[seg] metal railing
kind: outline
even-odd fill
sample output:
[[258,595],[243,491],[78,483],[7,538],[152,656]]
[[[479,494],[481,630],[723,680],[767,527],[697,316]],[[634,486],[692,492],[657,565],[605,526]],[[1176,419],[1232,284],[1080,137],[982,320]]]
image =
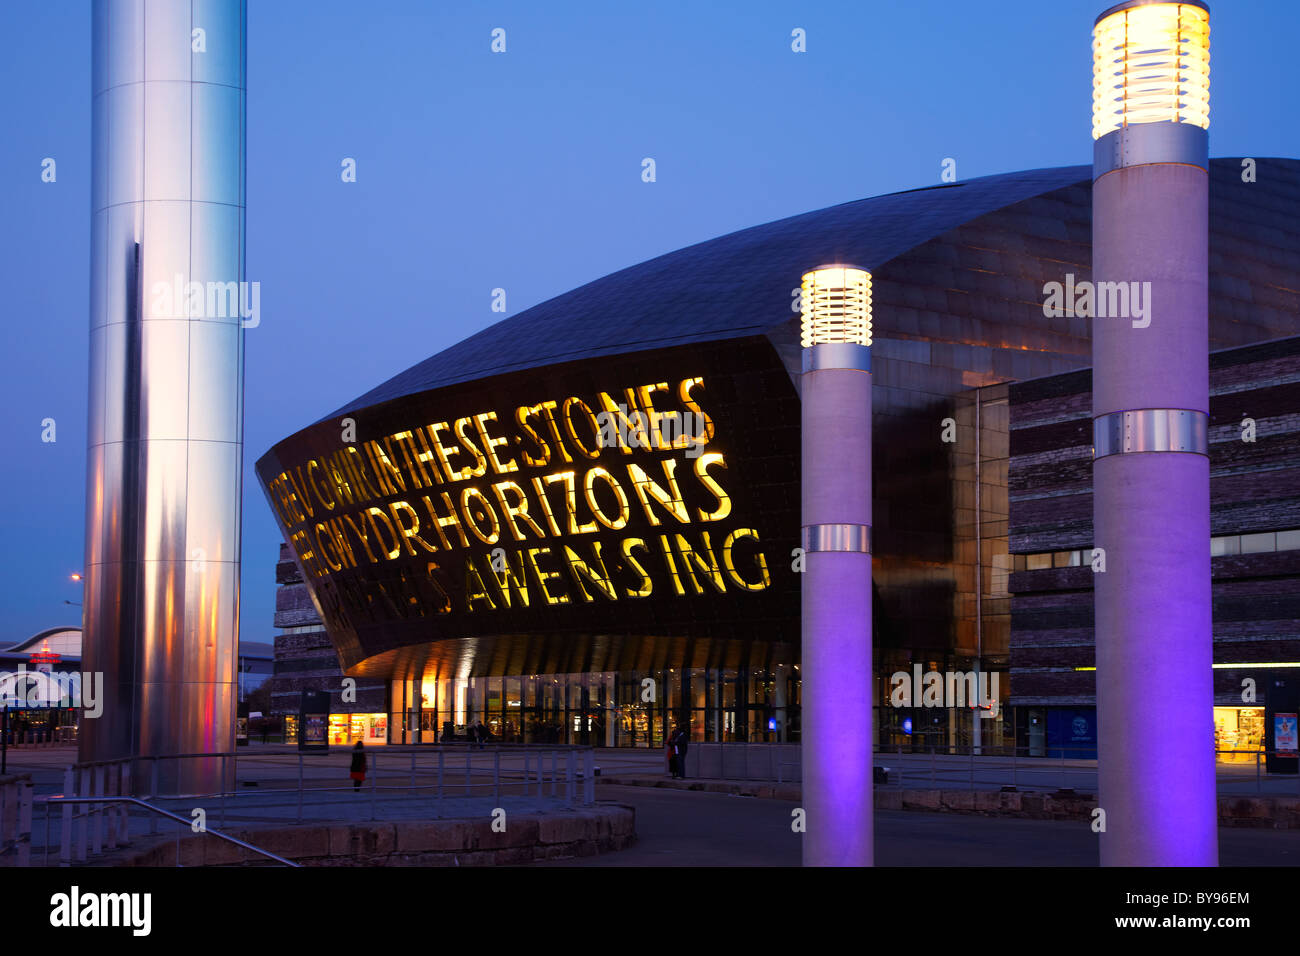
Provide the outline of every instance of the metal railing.
[[[924,750],[882,749],[872,754],[875,768],[888,770],[888,785],[900,787],[1013,787],[1071,789],[1096,788],[1097,761],[1095,748],[1044,747],[1050,754],[1030,754],[1028,747],[992,747],[985,743],[979,747],[950,745],[933,746]],[[801,752],[799,744],[733,743],[691,743],[687,756],[687,776],[706,779],[755,780],[794,783],[801,781]],[[1248,758],[1242,762],[1217,761],[1217,777],[1227,792],[1235,781],[1244,780],[1250,760],[1255,764],[1255,793],[1265,793],[1264,760],[1269,756],[1289,756],[1256,749],[1244,750],[1215,750],[1215,755],[1240,755]],[[1281,792],[1281,778],[1275,775],[1273,792]],[[1300,792],[1300,774],[1297,778],[1292,792]],[[1232,774],[1233,767],[1242,767],[1242,774]]]
[[29,773],[0,776],[0,865],[11,864],[26,866],[30,863],[30,844],[33,798],[33,790]]
[[[72,805],[87,804],[98,806],[109,804],[119,804],[137,806],[147,811],[173,820],[199,834],[213,836],[258,854],[284,866],[298,868],[300,865],[223,832],[206,828],[195,831],[190,820],[137,798],[124,796],[98,797],[74,797],[52,796],[40,800],[47,806],[46,819],[45,864],[49,863],[50,840],[48,831],[50,816],[47,808],[51,805],[62,805],[65,809],[65,824],[60,844],[60,865],[69,866],[72,862],[71,816],[68,812]],[[179,825],[176,831],[176,865],[181,867],[180,839],[181,830]],[[85,862],[86,850],[83,827],[83,840],[79,847],[78,859]],[[124,833],[123,845],[130,845],[129,833]],[[98,854],[100,837],[97,829],[95,839]],[[102,815],[95,815],[97,819],[103,819]]]
[[[289,751],[255,754],[246,751],[137,757],[75,764],[65,769],[62,794],[38,801],[45,807],[45,847],[48,860],[52,818],[62,803],[59,840],[61,860],[82,862],[129,841],[131,805],[150,807],[148,834],[157,835],[159,815],[189,822],[156,804],[171,801],[202,801],[224,829],[231,813],[261,824],[301,825],[310,814],[324,820],[358,819],[352,802],[340,818],[340,794],[361,792],[367,799],[369,820],[379,820],[381,809],[396,807],[419,814],[426,810],[425,800],[445,801],[490,798],[498,806],[504,797],[535,797],[562,806],[592,805],[595,801],[595,768],[592,748],[555,746],[485,746],[447,743],[434,746],[368,748],[365,753],[367,769],[362,789],[349,780],[352,748],[322,752]],[[161,794],[168,775],[182,760],[215,761],[219,788],[211,792],[174,797]],[[251,767],[265,772],[259,781],[239,780]],[[284,786],[261,787],[267,777],[284,782]],[[83,813],[74,813],[74,803],[93,807]]]

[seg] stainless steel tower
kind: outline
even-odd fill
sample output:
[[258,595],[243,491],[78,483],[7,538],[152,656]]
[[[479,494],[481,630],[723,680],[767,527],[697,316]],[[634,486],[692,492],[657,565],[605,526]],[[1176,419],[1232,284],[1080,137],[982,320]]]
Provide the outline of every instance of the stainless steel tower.
[[[84,670],[104,673],[104,713],[82,722],[80,750],[83,761],[146,755],[201,754],[232,750],[236,702],[242,437],[243,323],[249,313],[244,287],[245,2],[238,0],[96,0],[93,10],[92,243]],[[160,792],[208,793],[221,783],[219,761],[203,758],[160,762]]]

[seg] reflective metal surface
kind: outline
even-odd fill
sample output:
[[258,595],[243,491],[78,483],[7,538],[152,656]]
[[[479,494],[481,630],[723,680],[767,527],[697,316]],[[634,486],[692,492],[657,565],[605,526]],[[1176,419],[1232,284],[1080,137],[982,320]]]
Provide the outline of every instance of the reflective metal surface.
[[871,553],[871,529],[869,525],[847,524],[822,524],[813,526],[807,526],[802,529],[802,546],[806,552],[848,552]]
[[1111,455],[1147,452],[1184,452],[1208,455],[1208,416],[1204,412],[1181,409],[1142,409],[1109,413],[1094,419],[1094,460]]
[[[83,667],[105,673],[103,716],[81,723],[81,760],[232,750],[235,712],[241,488],[243,340],[239,309],[223,308],[223,296],[244,279],[245,0],[97,0],[93,10],[93,158],[88,460]],[[161,793],[211,792],[221,783],[219,762],[179,761],[185,768],[160,781]]]
[[1109,132],[1094,142],[1094,179],[1120,168],[1156,163],[1172,163],[1192,165],[1208,170],[1208,132],[1201,127],[1177,122],[1160,122],[1135,124]]
[[855,369],[865,371],[871,371],[871,347],[855,343],[819,343],[802,350],[802,371],[807,372],[822,369]]

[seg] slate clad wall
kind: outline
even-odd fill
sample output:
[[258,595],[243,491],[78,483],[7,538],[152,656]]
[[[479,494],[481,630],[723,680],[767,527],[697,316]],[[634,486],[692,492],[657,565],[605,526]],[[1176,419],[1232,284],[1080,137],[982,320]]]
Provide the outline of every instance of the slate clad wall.
[[[1213,536],[1300,529],[1300,336],[1212,353],[1210,361],[1211,522]],[[1014,555],[1092,548],[1091,439],[1091,370],[1085,370],[1010,385],[1009,548]],[[1013,706],[1095,704],[1095,672],[1073,670],[1094,665],[1092,570],[1087,566],[1014,572],[1010,578]],[[1300,661],[1300,550],[1217,556],[1212,559],[1215,663]],[[1215,672],[1216,703],[1241,703],[1241,679],[1261,672],[1226,669]],[[1255,442],[1242,441],[1244,419],[1254,420]]]

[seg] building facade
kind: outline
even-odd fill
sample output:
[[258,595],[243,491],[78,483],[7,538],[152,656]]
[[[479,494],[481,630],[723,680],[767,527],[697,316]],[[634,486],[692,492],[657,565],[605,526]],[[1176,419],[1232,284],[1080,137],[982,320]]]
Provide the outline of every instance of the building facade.
[[[1210,354],[1210,365],[1211,562],[1214,630],[1215,745],[1223,762],[1250,762],[1267,741],[1266,707],[1273,682],[1300,665],[1300,397],[1300,338],[1293,337]],[[1096,756],[1096,687],[1093,588],[1098,557],[1093,551],[1091,373],[1084,370],[1010,385],[1010,547],[1014,558],[1011,579],[1011,675],[1019,741],[1031,754]],[[1177,688],[1152,688],[1151,693],[1177,693]]]
[[[1016,719],[1007,706],[983,719],[968,707],[894,707],[889,676],[911,670],[996,673],[1003,705],[1013,685],[1009,469],[1012,383],[1080,369],[1090,361],[1087,317],[1046,314],[1046,284],[1089,279],[1091,170],[1083,166],[1016,173],[862,200],[744,230],[625,269],[513,316],[426,360],[275,445],[256,468],[289,550],[279,569],[277,689],[287,708],[297,688],[330,689],[341,712],[374,714],[391,742],[425,742],[481,717],[502,739],[658,747],[674,720],[686,721],[695,740],[797,740],[799,732],[799,350],[797,288],[802,271],[828,261],[852,262],[873,272],[874,675],[863,675],[863,706],[845,721],[873,720],[881,747],[963,746],[1008,746]],[[1295,161],[1258,160],[1272,175],[1243,184],[1238,160],[1215,160],[1211,169],[1211,345],[1220,348],[1300,333],[1300,303],[1293,289],[1300,244],[1287,222],[1300,211]],[[366,704],[342,700],[345,674],[374,695]],[[308,656],[324,664],[333,649],[340,672],[307,671]]]

